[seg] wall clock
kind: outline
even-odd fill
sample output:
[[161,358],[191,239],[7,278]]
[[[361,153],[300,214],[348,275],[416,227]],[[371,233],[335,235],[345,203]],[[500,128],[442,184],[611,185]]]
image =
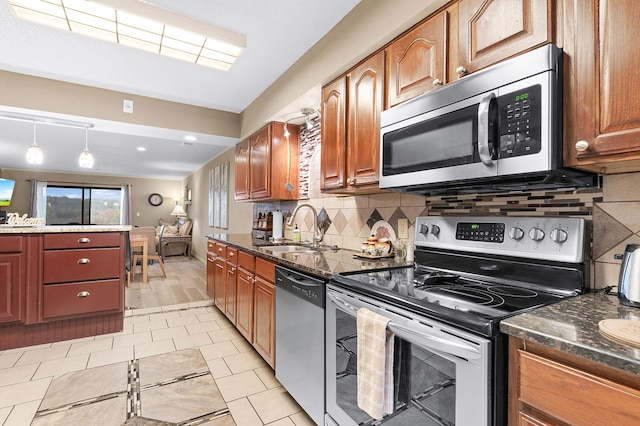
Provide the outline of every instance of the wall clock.
[[158,206],[162,204],[163,202],[163,196],[157,193],[152,193],[149,197],[148,199],[149,203],[153,206]]

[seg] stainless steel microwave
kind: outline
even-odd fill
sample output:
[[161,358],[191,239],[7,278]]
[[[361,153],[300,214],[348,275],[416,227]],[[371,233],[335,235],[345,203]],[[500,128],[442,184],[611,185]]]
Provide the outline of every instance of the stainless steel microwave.
[[380,187],[405,192],[424,194],[492,192],[593,186],[598,184],[597,175],[562,167],[562,49],[549,44],[475,73],[381,113]]

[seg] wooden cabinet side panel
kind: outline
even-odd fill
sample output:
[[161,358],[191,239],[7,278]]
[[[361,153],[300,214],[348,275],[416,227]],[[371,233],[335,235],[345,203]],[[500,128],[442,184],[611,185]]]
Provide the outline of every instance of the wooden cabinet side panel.
[[327,190],[345,188],[346,158],[346,77],[342,77],[322,89],[321,121],[321,190]]
[[234,163],[235,175],[235,188],[234,197],[236,201],[249,200],[249,180],[250,172],[249,139],[245,139],[236,145],[235,150],[235,159]]
[[235,325],[236,324],[237,300],[237,281],[236,266],[228,261],[227,260],[226,269],[226,277],[225,284],[226,282],[225,305],[225,314],[230,321]]
[[392,43],[386,50],[386,92],[387,96],[385,108],[389,108],[407,100],[435,89],[434,82],[437,78],[443,85],[447,82],[446,65],[446,45],[448,13],[445,11],[430,19]]
[[380,113],[383,107],[384,83],[384,52],[379,52],[351,71],[348,75],[349,92],[348,109],[347,156],[349,186],[357,186],[377,185],[379,178]]
[[226,290],[226,263],[225,259],[220,257],[216,257],[213,262],[214,268],[214,303],[220,310],[223,314],[225,312]]
[[206,289],[207,295],[214,299],[214,292],[215,270],[215,264],[214,266],[215,256],[211,253],[207,253],[207,259],[206,272],[207,276]]
[[239,268],[237,278],[237,320],[236,325],[241,334],[246,338],[249,343],[253,343],[253,325],[254,303],[254,275],[250,272]]
[[511,1],[491,0],[461,0],[458,4],[459,10],[459,64],[452,64],[453,67],[464,66],[468,72],[473,72],[534,47],[552,41],[552,25],[550,25],[550,0],[515,0]]
[[23,282],[23,273],[24,257],[22,253],[0,253],[0,323],[4,323],[23,320],[23,308],[22,310],[24,283]]

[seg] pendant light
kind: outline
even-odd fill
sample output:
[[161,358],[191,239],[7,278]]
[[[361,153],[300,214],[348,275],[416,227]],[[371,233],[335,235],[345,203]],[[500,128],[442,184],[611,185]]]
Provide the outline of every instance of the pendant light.
[[26,153],[26,159],[29,164],[33,164],[38,165],[43,163],[43,153],[41,149],[38,145],[36,141],[36,122],[34,119],[33,124],[33,143],[28,149]]
[[85,131],[85,147],[84,151],[80,154],[79,161],[79,163],[80,167],[87,168],[92,168],[94,165],[94,159],[91,153],[89,152],[88,147],[88,128],[86,128]]

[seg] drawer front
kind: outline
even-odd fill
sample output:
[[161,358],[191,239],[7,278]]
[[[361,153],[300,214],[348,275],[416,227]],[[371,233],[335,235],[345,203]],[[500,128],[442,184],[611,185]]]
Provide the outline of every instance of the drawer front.
[[123,291],[121,287],[120,280],[108,280],[106,281],[93,281],[69,284],[61,284],[44,286],[44,292],[43,315],[45,319],[73,315],[89,313],[95,313],[103,311],[121,310],[122,295]]
[[636,424],[640,416],[640,391],[542,357],[522,351],[518,351],[520,360],[520,400],[525,403],[569,424],[597,425],[625,425]]
[[81,281],[114,278],[118,278],[120,275],[123,257],[119,248],[104,248],[100,249],[45,251],[44,256],[43,280],[45,284],[75,281]]
[[247,253],[243,251],[238,251],[238,265],[249,271],[254,272],[255,270],[255,256],[251,254]]
[[238,251],[236,248],[231,247],[227,247],[226,253],[226,257],[229,262],[233,263],[237,263]]
[[114,232],[110,232],[106,233],[62,233],[44,234],[44,249],[61,249],[107,247],[118,247],[120,244],[120,233]]
[[215,245],[215,254],[218,256],[226,258],[227,245],[220,243],[216,242]]
[[264,259],[257,257],[255,260],[255,270],[256,274],[262,277],[272,283],[276,282],[275,281],[275,263],[273,263]]
[[212,253],[215,252],[215,242],[208,240],[207,245],[207,251]]
[[22,251],[22,243],[23,239],[22,236],[0,236],[0,253],[14,253]]

